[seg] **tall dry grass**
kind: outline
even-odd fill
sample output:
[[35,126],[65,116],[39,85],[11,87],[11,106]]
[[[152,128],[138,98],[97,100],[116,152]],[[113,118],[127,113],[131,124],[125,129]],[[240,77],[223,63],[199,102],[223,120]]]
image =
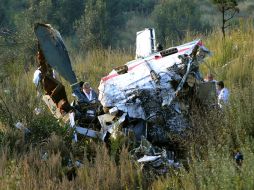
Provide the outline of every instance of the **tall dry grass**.
[[[2,147],[0,161],[1,161],[0,168],[1,173],[0,188],[4,189],[62,189],[132,189],[143,188],[141,173],[130,159],[127,150],[123,149],[121,153],[121,158],[119,164],[116,164],[114,160],[110,156],[106,147],[102,144],[94,145],[95,156],[91,160],[85,159],[81,160],[84,165],[80,168],[72,166],[70,167],[62,165],[63,159],[61,152],[53,150],[52,146],[60,146],[56,141],[56,136],[53,141],[49,141],[49,146],[47,150],[49,156],[45,159],[42,159],[44,154],[42,147],[30,148],[22,154],[10,153],[8,146]],[[71,179],[71,176],[74,175],[74,170],[77,177]],[[75,161],[74,157],[72,161]]]

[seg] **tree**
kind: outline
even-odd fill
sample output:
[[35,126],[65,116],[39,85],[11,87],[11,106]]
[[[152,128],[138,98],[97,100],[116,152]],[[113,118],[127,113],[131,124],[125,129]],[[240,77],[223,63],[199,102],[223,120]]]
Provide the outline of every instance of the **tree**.
[[108,42],[107,43],[109,32],[107,27],[108,19],[108,15],[106,9],[106,2],[103,0],[90,0],[86,2],[84,13],[84,14],[81,18],[76,24],[77,32],[81,42],[81,46],[86,50],[101,46],[104,47]]
[[57,0],[51,0],[52,4],[52,8],[48,10],[48,19],[53,26],[58,26],[59,31],[62,35],[67,36],[73,35],[75,31],[74,30],[73,25],[76,20],[80,19],[83,13],[85,6],[85,1],[83,0]]
[[231,25],[226,23],[235,17],[236,13],[240,13],[239,12],[238,4],[236,0],[212,0],[215,5],[217,5],[218,10],[221,12],[222,16],[222,25],[221,29],[223,34],[223,38],[225,38],[225,29],[229,27]]
[[122,5],[123,0],[87,0],[86,3],[84,13],[80,20],[75,23],[77,34],[79,37],[81,45],[83,49],[87,50],[99,47],[106,48],[112,45],[117,40],[117,36],[119,29],[125,25],[126,20],[125,13],[123,3]]
[[206,26],[201,22],[200,17],[201,19],[201,13],[196,2],[197,1],[181,0],[163,0],[162,2],[156,5],[154,10],[152,14],[154,22],[156,27],[156,31],[158,38],[162,44],[166,45],[166,43],[173,41],[171,40],[177,41],[182,40],[185,36],[187,31],[202,31]]

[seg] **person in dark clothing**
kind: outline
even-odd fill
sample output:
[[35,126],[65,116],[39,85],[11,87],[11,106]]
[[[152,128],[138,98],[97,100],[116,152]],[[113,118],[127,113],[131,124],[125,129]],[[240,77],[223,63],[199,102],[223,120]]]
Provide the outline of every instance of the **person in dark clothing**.
[[243,159],[243,154],[239,151],[237,151],[234,156],[234,158],[236,162],[237,165],[240,166],[242,165]]
[[92,103],[96,103],[98,102],[98,98],[97,93],[93,90],[88,82],[85,82],[82,86],[82,92],[84,96],[84,98],[83,96],[85,102]]

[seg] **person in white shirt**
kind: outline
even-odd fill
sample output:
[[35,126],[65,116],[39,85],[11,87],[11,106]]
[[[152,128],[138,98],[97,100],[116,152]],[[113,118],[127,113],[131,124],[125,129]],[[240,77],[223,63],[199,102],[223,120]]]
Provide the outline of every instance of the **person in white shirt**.
[[218,104],[221,109],[226,103],[227,105],[229,98],[229,91],[228,89],[224,87],[224,85],[223,81],[220,81],[216,83],[216,85],[218,96]]
[[41,79],[41,72],[38,68],[34,73],[33,79],[33,83],[34,83],[37,88]]

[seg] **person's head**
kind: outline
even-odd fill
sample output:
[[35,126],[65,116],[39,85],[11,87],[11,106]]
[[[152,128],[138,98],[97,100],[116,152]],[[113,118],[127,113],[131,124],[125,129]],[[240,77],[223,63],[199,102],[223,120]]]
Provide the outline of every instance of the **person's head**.
[[89,83],[87,82],[86,81],[83,85],[83,89],[86,93],[90,93],[91,89],[91,87]]
[[220,90],[224,88],[224,84],[223,81],[218,81],[216,84],[217,89]]
[[163,49],[163,47],[159,42],[156,46],[156,50],[158,51],[162,51]]
[[213,75],[210,73],[208,73],[206,77],[208,79],[206,80],[210,82],[211,81],[213,81]]

